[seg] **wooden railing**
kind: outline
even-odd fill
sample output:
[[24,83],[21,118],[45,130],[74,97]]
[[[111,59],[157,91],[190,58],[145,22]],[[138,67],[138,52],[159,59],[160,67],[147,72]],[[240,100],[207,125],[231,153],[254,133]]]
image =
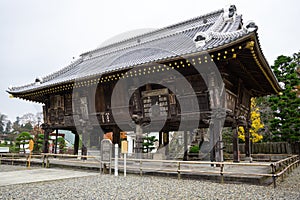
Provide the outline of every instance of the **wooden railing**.
[[[183,161],[161,160],[134,159],[127,159],[127,161],[132,161],[140,164],[133,167],[128,165],[127,169],[132,169],[139,170],[141,177],[145,171],[150,172],[148,171],[157,172],[172,172],[177,173],[178,180],[181,178],[182,173],[196,174],[209,175],[209,174],[213,175],[220,174],[220,182],[224,184],[224,175],[252,176],[271,177],[273,178],[273,184],[276,189],[276,178],[281,177],[283,181],[286,172],[290,173],[292,169],[293,169],[300,164],[299,155],[294,155],[283,160],[277,162],[267,163],[238,163],[226,162],[192,161]],[[256,173],[242,172],[234,171],[236,172],[229,171],[225,171],[225,166],[238,166],[261,167],[270,167],[270,173]],[[158,163],[173,164],[173,166],[163,169],[159,168],[150,167],[145,165],[147,163]],[[218,166],[212,169],[215,170],[201,170],[201,166],[206,166],[204,165]],[[193,169],[189,169],[191,165],[198,166]],[[122,168],[121,164],[118,168]],[[124,159],[118,159],[121,161]]]
[[[188,174],[195,175],[199,174],[204,175],[220,175],[220,182],[224,184],[224,175],[250,176],[265,177],[272,177],[273,181],[274,188],[276,188],[276,180],[279,176],[283,182],[285,176],[289,173],[296,167],[300,165],[300,160],[299,155],[293,155],[289,157],[276,162],[266,163],[243,163],[221,162],[197,161],[187,161],[165,160],[139,159],[127,159],[127,162],[132,164],[125,167],[129,170],[137,171],[141,176],[147,172],[164,172],[177,174],[177,178],[180,179],[183,174]],[[37,158],[41,159],[42,167],[50,167],[51,158],[58,158],[63,159],[64,163],[94,164],[100,167],[101,162],[99,156],[84,156],[61,154],[40,154],[38,155],[32,155],[32,158]],[[258,173],[244,172],[225,170],[230,168],[230,166],[264,167],[269,167],[269,173]],[[10,162],[13,166],[15,160],[21,161],[28,162],[28,156],[24,154],[0,154],[0,165],[2,161]],[[118,158],[119,162],[124,162],[124,158]],[[114,162],[112,161],[110,167],[114,168]],[[119,164],[119,169],[123,168],[123,164]],[[86,159],[94,159],[94,161],[87,161]],[[73,159],[69,160],[65,158],[76,158],[76,160]],[[207,166],[215,166],[208,169]],[[85,159],[84,162],[80,159]]]

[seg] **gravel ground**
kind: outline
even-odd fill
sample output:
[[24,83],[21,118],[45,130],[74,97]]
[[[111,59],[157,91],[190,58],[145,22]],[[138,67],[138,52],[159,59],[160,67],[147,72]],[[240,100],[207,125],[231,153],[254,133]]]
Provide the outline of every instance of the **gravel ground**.
[[[298,167],[282,182],[278,179],[278,185],[275,190],[272,185],[268,186],[260,186],[244,184],[221,184],[207,181],[195,180],[179,180],[172,178],[149,176],[126,175],[127,177],[120,176],[116,177],[112,175],[99,175],[86,177],[44,182],[5,186],[0,188],[0,199],[87,199],[141,199],[188,199],[252,199],[300,199],[300,167]],[[0,171],[9,171],[21,168],[2,165]]]

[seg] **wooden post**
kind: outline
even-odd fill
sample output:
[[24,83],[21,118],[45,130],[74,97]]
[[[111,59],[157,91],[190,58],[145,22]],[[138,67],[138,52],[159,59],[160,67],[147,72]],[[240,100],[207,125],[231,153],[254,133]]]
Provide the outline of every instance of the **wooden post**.
[[244,126],[245,134],[245,155],[246,157],[250,157],[251,156],[250,145],[250,135],[249,131],[248,126]]
[[49,134],[54,130],[50,128],[48,124],[42,124],[42,129],[44,130],[44,134],[43,149],[43,153],[48,153],[49,151],[49,146],[48,142],[49,138]]
[[46,155],[46,168],[49,168],[50,166],[49,157],[50,156]]
[[58,129],[56,129],[55,142],[55,144],[54,153],[57,154],[57,150],[58,140]]
[[[87,156],[87,146],[89,138],[88,135],[87,123],[83,123],[82,126],[82,144],[81,155],[83,156]],[[85,157],[81,157],[81,160],[87,160],[87,158]]]
[[140,176],[142,176],[142,160],[140,158]]
[[238,135],[237,124],[236,119],[235,119],[232,125],[233,139],[233,162],[240,162],[239,153],[239,148]]
[[113,130],[113,144],[118,144],[120,147],[121,143],[120,136],[120,132],[121,130],[117,127],[113,127],[112,132]]
[[168,132],[164,132],[164,144],[166,149],[165,154],[167,159],[171,158],[170,157],[169,154],[169,132],[167,131]]
[[[222,119],[218,118],[218,120],[216,120],[216,122],[214,126],[214,136],[216,141],[215,142],[215,159],[217,162],[221,162],[225,161],[223,159],[223,149],[222,132]],[[219,115],[221,115],[220,113]]]
[[[213,122],[210,122],[209,130],[209,134],[210,150],[210,161],[213,162],[215,161],[215,146],[216,142],[215,144],[214,126]],[[212,167],[215,165],[211,164]]]
[[79,145],[79,134],[76,132],[72,132],[75,134],[74,145],[74,150],[73,154],[76,155],[78,155]]
[[187,131],[184,131],[184,156],[186,156],[185,160],[187,160],[188,146],[188,140],[187,142],[188,138],[187,135]]
[[272,171],[272,175],[274,188],[276,188],[276,178],[275,174],[276,172],[276,166],[273,164],[271,164]]
[[46,167],[45,166],[45,155],[43,153],[42,158],[43,161],[42,162],[42,168]]
[[136,159],[141,159],[142,157],[142,147],[143,149],[142,144],[143,143],[142,139],[143,141],[142,136],[143,132],[142,127],[140,124],[136,124],[136,148],[135,146]]
[[181,178],[180,169],[180,162],[177,163],[178,171],[177,169],[178,175],[178,180],[182,179]]
[[225,183],[224,182],[224,173],[223,175],[224,169],[224,164],[221,164],[220,170],[221,180],[221,184]]

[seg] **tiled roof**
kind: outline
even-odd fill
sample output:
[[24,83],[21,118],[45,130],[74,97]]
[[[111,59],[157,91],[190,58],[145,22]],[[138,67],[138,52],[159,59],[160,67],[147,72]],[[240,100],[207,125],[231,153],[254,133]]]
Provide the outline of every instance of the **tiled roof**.
[[32,83],[24,86],[8,88],[10,93],[18,93],[27,92],[48,87],[50,86],[69,82],[79,78],[82,78],[93,75],[99,75],[121,70],[126,68],[179,56],[186,55],[192,53],[213,49],[236,40],[257,29],[252,26],[247,28],[242,25],[242,16],[237,14],[235,6],[232,6],[198,17],[170,26],[131,38],[81,54],[81,58],[66,67],[54,73],[39,79]]

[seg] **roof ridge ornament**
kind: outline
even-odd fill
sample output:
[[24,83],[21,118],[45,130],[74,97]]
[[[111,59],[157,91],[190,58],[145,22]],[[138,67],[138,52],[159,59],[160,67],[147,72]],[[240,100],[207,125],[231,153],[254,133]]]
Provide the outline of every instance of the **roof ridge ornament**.
[[35,81],[35,85],[38,85],[42,83],[43,82],[43,78],[41,77],[36,77]]
[[250,32],[257,31],[258,27],[255,23],[254,21],[248,21],[245,26],[245,27],[249,33]]
[[235,5],[227,5],[226,7],[225,5],[223,17],[224,21],[234,20],[237,14],[237,9]]
[[194,39],[193,39],[196,45],[196,48],[199,48],[205,45],[207,41],[208,43],[209,39],[210,41],[212,37],[211,32],[198,32],[194,37]]
[[197,49],[204,46],[208,41],[212,39],[212,33],[217,31],[223,23],[224,22],[223,17],[221,14],[218,18],[210,28],[204,32],[203,31],[196,33],[193,39],[194,43],[195,41],[196,47]]

